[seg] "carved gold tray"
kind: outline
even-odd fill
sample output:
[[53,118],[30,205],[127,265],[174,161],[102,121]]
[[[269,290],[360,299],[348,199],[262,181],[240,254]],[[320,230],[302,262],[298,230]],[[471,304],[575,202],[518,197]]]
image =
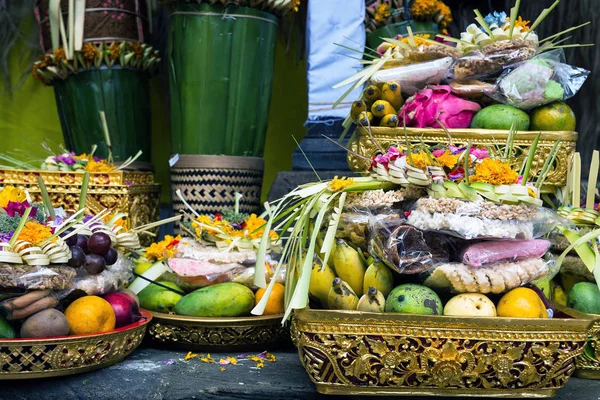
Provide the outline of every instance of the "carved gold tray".
[[[578,132],[558,131],[552,132],[546,131],[541,134],[531,171],[533,177],[537,177],[552,147],[557,140],[561,140],[559,151],[554,164],[550,169],[542,191],[553,191],[554,186],[565,186],[569,157],[574,154]],[[507,140],[509,132],[508,130],[462,129],[449,129],[454,146],[466,146],[470,140],[473,145],[494,145],[503,146]],[[353,152],[371,158],[379,152],[378,147],[364,128],[357,128],[353,139],[350,144],[350,151],[348,155],[348,164],[351,170],[358,172],[366,172],[370,166],[370,162],[357,156]],[[449,139],[447,134],[441,129],[427,128],[406,128],[407,140],[414,145],[423,142],[430,145],[439,144],[448,144]],[[371,127],[373,135],[376,142],[385,150],[390,146],[405,143],[404,128]],[[514,139],[514,146],[520,155],[516,164],[521,165],[524,157],[539,132],[519,131]]]
[[187,350],[206,351],[246,351],[271,349],[284,343],[289,340],[289,328],[282,325],[283,315],[225,318],[189,317],[153,312],[153,320],[150,325],[148,338],[155,344],[160,346],[171,347]]
[[142,310],[142,314],[145,318],[131,325],[107,333],[38,339],[0,339],[0,380],[11,379],[26,379],[64,376],[97,370],[120,362],[136,349],[142,341],[148,324],[153,317],[149,312]]
[[[125,213],[129,216],[132,227],[141,226],[159,220],[160,192],[161,185],[154,182],[154,176],[152,172],[131,171],[117,171],[108,173],[91,173],[89,187],[86,200],[86,206],[91,213],[96,213],[106,208],[113,213]],[[29,190],[34,202],[42,202],[41,194],[36,177],[41,176],[47,188],[54,207],[61,207],[70,212],[77,211],[83,177],[83,172],[70,172],[35,170],[0,169],[0,186],[10,185]],[[145,246],[152,242],[152,237],[143,231],[139,237]]]
[[292,323],[292,339],[297,346],[301,362],[320,393],[351,395],[380,395],[519,397],[550,397],[564,385],[575,369],[575,358],[582,353],[587,337],[587,329],[593,323],[593,318],[547,319],[464,318],[453,317],[302,309],[295,312]]
[[592,317],[596,319],[588,332],[588,341],[584,351],[576,360],[576,367],[575,376],[586,379],[600,379],[600,315],[592,315]]

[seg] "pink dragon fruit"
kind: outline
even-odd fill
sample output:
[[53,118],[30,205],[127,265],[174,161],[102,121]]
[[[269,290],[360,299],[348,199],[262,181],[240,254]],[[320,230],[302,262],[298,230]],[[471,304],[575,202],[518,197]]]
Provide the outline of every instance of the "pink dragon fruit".
[[436,119],[440,121],[446,128],[468,128],[475,113],[481,109],[480,105],[474,102],[462,99],[456,96],[451,93],[451,87],[447,85],[439,85],[435,86],[431,86],[418,92],[413,97],[409,98],[399,112],[400,126],[404,126],[402,120],[405,119],[406,127],[429,128],[441,128]]

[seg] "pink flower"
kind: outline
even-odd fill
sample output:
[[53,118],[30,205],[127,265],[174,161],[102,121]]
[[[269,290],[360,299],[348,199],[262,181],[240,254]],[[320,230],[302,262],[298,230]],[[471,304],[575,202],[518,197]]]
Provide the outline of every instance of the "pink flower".
[[403,119],[408,127],[429,128],[441,128],[436,119],[437,119],[447,128],[465,128],[469,127],[474,114],[482,108],[478,104],[458,97],[451,93],[451,87],[447,85],[437,85],[422,90],[407,100],[405,104],[400,111],[399,116],[401,120],[399,125],[403,126]]
[[480,149],[481,148],[471,148],[470,154],[474,156],[479,160],[480,160],[491,157],[488,150],[484,148]]
[[403,154],[396,148],[392,146],[392,147],[389,148],[387,154],[388,161],[393,161],[402,156]]
[[438,157],[442,156],[445,152],[445,150],[443,149],[437,149],[439,150],[434,150],[432,153],[432,154],[434,157]]

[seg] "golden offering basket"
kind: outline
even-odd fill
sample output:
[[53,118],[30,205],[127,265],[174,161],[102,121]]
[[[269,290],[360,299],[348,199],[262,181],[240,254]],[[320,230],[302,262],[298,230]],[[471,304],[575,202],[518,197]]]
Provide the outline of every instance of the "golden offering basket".
[[131,325],[106,333],[37,339],[0,339],[0,380],[44,378],[72,375],[104,368],[122,361],[140,345],[152,316],[149,312],[141,309],[143,319]]
[[320,393],[347,395],[387,395],[497,397],[550,397],[564,385],[575,369],[575,360],[583,351],[587,337],[587,330],[594,320],[584,316],[568,319],[531,319],[455,317],[302,309],[295,312],[292,324],[292,338],[297,347],[302,364]]
[[579,378],[600,380],[600,315],[591,315],[591,317],[596,319],[588,332],[588,341],[584,351],[576,360],[576,367],[575,376]]
[[289,327],[282,325],[283,315],[278,315],[226,318],[190,317],[153,312],[153,320],[149,328],[149,337],[156,345],[181,349],[191,351],[247,351],[272,349],[289,341]]
[[[542,190],[544,192],[553,192],[555,187],[565,186],[568,167],[568,161],[574,153],[578,135],[577,132],[559,131],[543,131],[541,135],[531,170],[531,177],[537,177],[547,157],[557,140],[561,140],[558,153],[554,165],[550,168]],[[405,142],[404,128],[371,127],[373,137],[378,144],[374,143],[366,129],[360,127],[355,130],[355,137],[350,143],[350,151],[370,158],[376,155],[379,151],[378,145],[385,150],[394,144],[402,146]],[[509,130],[461,129],[449,129],[453,145],[458,147],[465,146],[471,141],[472,145],[490,146],[495,145],[502,147],[506,144],[509,134]],[[424,143],[428,145],[449,144],[449,137],[442,129],[430,128],[406,128],[406,135],[408,142],[414,145]],[[528,151],[539,132],[525,131],[518,131],[514,138],[514,148],[520,155],[515,162],[520,166]],[[370,162],[349,152],[347,158],[350,169],[356,172],[366,172],[370,167]]]
[[[140,226],[159,220],[160,191],[161,185],[154,182],[154,176],[153,172],[129,171],[116,171],[107,173],[90,173],[89,186],[86,201],[86,207],[92,213],[97,213],[106,208],[113,213],[124,213],[128,215],[132,227]],[[71,212],[77,211],[84,172],[71,172],[36,170],[0,169],[0,186],[10,185],[29,190],[34,202],[43,202],[37,180],[38,176],[42,177],[54,206],[59,207]],[[140,235],[141,242],[145,245],[149,245],[152,241],[152,237],[143,231]]]

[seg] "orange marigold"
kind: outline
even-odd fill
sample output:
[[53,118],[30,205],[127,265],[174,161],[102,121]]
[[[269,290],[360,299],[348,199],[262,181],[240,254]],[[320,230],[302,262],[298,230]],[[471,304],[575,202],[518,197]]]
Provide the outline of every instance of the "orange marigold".
[[494,185],[511,184],[517,183],[518,179],[518,173],[512,169],[508,163],[502,161],[489,158],[488,157],[475,166],[475,174],[469,177],[470,182],[482,182]]
[[97,57],[101,54],[100,53],[97,48],[93,44],[89,43],[85,43],[82,48],[82,54],[85,60],[89,61],[90,62],[94,61],[96,57]]
[[60,47],[54,50],[54,60],[57,64],[61,62],[62,61],[66,60],[66,55],[64,47]]
[[407,163],[417,168],[425,169],[427,165],[432,165],[432,163],[428,155],[428,154],[423,151],[418,152],[420,153],[412,153],[409,158],[409,156],[406,157],[406,159]]
[[92,157],[87,164],[85,170],[89,172],[103,173],[104,172],[112,172],[115,168],[113,164],[105,160],[95,161]]
[[445,150],[445,152],[440,156],[435,159],[444,167],[451,169],[455,167],[457,163],[459,157],[458,155],[454,155],[449,151],[451,150]]
[[139,43],[135,42],[131,42],[130,44],[129,42],[129,47],[130,51],[135,55],[133,56],[137,59],[139,59],[143,56],[144,50],[143,48]]
[[117,43],[115,42],[111,44],[108,49],[108,56],[109,60],[113,61],[117,59],[119,57],[121,48],[120,49],[120,45]]
[[50,227],[41,224],[33,221],[30,221],[25,224],[18,237],[17,240],[22,240],[30,243],[34,245],[38,245],[39,244],[46,239],[52,236],[52,232]]

